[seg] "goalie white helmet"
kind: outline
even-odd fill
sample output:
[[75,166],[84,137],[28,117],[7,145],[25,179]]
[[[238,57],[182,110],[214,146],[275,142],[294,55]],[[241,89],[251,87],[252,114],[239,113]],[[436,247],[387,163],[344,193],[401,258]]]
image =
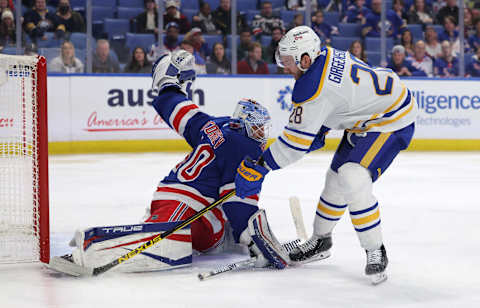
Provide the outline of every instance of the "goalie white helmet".
[[230,122],[230,127],[243,130],[247,136],[259,142],[264,146],[267,142],[271,125],[271,118],[266,108],[256,101],[249,99],[246,99],[239,101]]
[[301,67],[301,57],[305,54],[309,55],[313,63],[320,53],[321,47],[321,41],[317,34],[308,26],[299,26],[290,30],[283,36],[278,45],[276,52],[276,61],[278,66],[285,67],[284,61],[294,61],[295,65],[302,71],[307,70]]

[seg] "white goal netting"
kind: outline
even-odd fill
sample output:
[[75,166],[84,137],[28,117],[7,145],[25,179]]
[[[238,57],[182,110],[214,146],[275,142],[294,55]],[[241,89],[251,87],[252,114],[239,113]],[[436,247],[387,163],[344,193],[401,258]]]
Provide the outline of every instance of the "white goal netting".
[[38,77],[37,64],[39,60],[37,57],[0,55],[0,263],[9,262],[35,261],[40,259],[42,239],[40,229],[40,206],[39,137],[39,109],[37,97]]

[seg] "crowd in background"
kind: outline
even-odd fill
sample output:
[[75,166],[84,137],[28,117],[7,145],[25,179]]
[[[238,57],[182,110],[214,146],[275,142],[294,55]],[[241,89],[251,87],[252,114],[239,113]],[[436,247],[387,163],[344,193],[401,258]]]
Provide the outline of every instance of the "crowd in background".
[[[357,24],[359,29],[358,37],[353,37],[349,43],[349,51],[358,58],[369,64],[388,67],[401,76],[459,77],[459,57],[461,49],[459,35],[459,9],[457,0],[391,0],[386,13],[387,25],[386,34],[391,45],[387,63],[372,63],[369,57],[369,51],[364,48],[366,39],[380,37],[380,26],[381,0],[321,0],[312,2],[311,28],[320,36],[323,45],[335,47],[335,38],[344,36],[338,25],[329,23],[325,17],[331,12],[337,12],[340,24]],[[184,49],[194,54],[196,71],[200,74],[231,74],[231,68],[229,43],[227,39],[231,31],[231,21],[230,0],[208,1],[198,0],[198,12],[187,17],[188,8],[182,6],[182,0],[165,0],[164,6],[162,42],[154,42],[149,46],[125,46],[125,38],[116,39],[104,31],[96,31],[91,70],[95,73],[150,73],[154,61],[167,51]],[[275,51],[283,34],[293,27],[305,24],[305,0],[268,1],[256,0],[253,12],[237,11],[236,21],[239,38],[237,45],[237,73],[242,74],[261,74],[282,73],[281,69],[275,66]],[[26,54],[41,53],[41,47],[51,40],[58,43],[56,56],[49,59],[48,66],[50,72],[77,73],[85,71],[85,57],[77,56],[76,51],[85,55],[84,46],[81,50],[70,39],[73,33],[86,33],[85,7],[74,7],[70,0],[24,0],[21,19],[22,31],[21,40]],[[480,1],[465,1],[464,20],[464,32],[465,76],[480,77]],[[158,37],[158,10],[154,0],[139,0],[143,11],[129,19],[131,31],[140,35],[151,34],[152,39]],[[11,50],[16,46],[16,14],[13,0],[0,0],[0,52]],[[421,37],[414,37],[409,25],[421,25]],[[286,10],[293,13],[291,20],[285,21],[282,16]],[[217,41],[207,42],[206,36],[222,38]],[[218,3],[218,7],[211,7],[211,3]]]

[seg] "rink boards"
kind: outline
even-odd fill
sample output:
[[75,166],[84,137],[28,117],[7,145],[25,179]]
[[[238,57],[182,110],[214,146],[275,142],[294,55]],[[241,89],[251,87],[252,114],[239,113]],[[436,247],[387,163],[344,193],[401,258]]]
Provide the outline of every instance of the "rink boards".
[[[155,95],[150,89],[152,79],[145,75],[83,75],[49,75],[48,80],[48,91],[49,143],[51,153],[128,152],[175,151],[188,150],[188,145],[160,119],[151,105]],[[416,98],[420,110],[417,119],[415,139],[409,150],[480,150],[480,83],[480,79],[405,79],[404,82]],[[193,94],[194,101],[205,111],[213,115],[231,115],[237,100],[244,98],[252,98],[266,105],[273,118],[273,136],[277,136],[287,121],[292,108],[291,97],[294,81],[289,76],[273,76],[260,77],[240,76],[199,76]],[[326,149],[331,150],[335,149],[342,132],[332,132],[327,140]]]

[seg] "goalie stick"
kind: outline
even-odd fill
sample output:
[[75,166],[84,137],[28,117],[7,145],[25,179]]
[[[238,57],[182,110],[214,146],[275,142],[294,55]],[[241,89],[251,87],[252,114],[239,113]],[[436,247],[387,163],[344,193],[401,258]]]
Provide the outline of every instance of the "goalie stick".
[[[224,273],[236,270],[251,268],[255,265],[256,257],[253,257],[248,259],[228,264],[207,272],[199,273],[197,276],[200,281],[202,281],[208,278]],[[292,241],[282,244],[283,248],[288,252],[296,248],[301,241],[300,238]]]
[[[302,242],[306,241],[308,238],[305,227],[301,208],[299,198],[295,196],[289,197],[289,204],[290,210],[295,227],[296,232],[298,239],[290,242],[284,243],[282,246],[289,252],[295,248]],[[208,278],[224,273],[236,270],[250,268],[254,265],[256,258],[249,258],[251,259],[244,260],[237,262],[231,263],[217,268],[208,272],[199,273],[197,276],[200,281],[202,281]]]
[[297,237],[303,241],[306,241],[308,238],[305,227],[301,208],[299,198],[295,196],[293,196],[289,198],[289,204],[291,213],[295,227],[297,235]]
[[117,258],[111,262],[102,266],[93,268],[81,266],[77,264],[67,261],[60,257],[53,257],[47,267],[53,270],[74,276],[97,276],[134,257],[155,244],[164,239],[173,233],[183,228],[204,215],[208,211],[214,208],[236,194],[235,189],[230,192],[209,205],[186,220],[180,222],[171,229],[167,231],[163,232],[129,252]]

